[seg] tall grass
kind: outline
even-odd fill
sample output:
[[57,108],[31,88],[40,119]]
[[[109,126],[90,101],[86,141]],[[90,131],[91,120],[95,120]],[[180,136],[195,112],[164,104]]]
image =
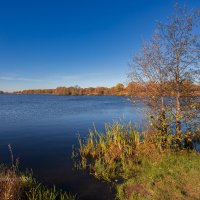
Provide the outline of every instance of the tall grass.
[[81,160],[81,167],[85,169],[85,168],[89,167],[91,173],[95,175],[97,178],[102,179],[109,181],[112,181],[121,176],[123,177],[128,175],[125,172],[128,166],[132,167],[132,163],[138,162],[136,152],[137,154],[137,149],[140,143],[141,136],[135,129],[134,131],[132,124],[126,124],[115,122],[116,123],[107,124],[105,125],[106,134],[100,133],[95,129],[89,132],[89,136],[85,142],[80,139],[79,140],[80,147],[79,152]]

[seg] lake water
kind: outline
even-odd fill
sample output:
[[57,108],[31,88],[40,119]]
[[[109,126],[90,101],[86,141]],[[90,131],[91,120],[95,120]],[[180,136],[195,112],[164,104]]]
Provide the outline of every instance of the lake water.
[[124,97],[102,96],[64,96],[42,95],[0,95],[0,162],[10,163],[10,156],[7,144],[11,144],[15,158],[19,158],[20,166],[21,170],[28,169],[32,169],[35,176],[41,181],[49,185],[54,185],[74,194],[77,193],[80,200],[105,200],[114,199],[109,185],[96,179],[83,171],[75,171],[71,169],[73,165],[71,159],[72,145],[77,145],[77,134],[85,138],[88,134],[88,130],[92,128],[94,124],[97,129],[104,130],[104,123],[122,119],[125,121],[131,121],[138,124],[142,123],[144,105],[138,103],[133,105]]

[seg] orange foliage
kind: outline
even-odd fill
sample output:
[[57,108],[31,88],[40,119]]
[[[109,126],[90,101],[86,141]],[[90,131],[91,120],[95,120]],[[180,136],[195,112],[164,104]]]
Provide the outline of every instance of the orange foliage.
[[[64,95],[72,95],[76,96],[87,95],[91,95],[104,96],[102,95],[111,96],[141,96],[139,97],[148,96],[154,94],[155,94],[155,96],[160,94],[159,88],[161,88],[157,83],[149,82],[144,85],[142,85],[136,82],[131,82],[126,86],[122,85],[124,84],[119,83],[115,86],[110,88],[106,87],[99,87],[93,88],[95,87],[82,88],[78,86],[70,87],[58,87],[55,89],[35,89],[19,91],[14,92],[14,93],[21,94],[45,94]],[[200,85],[197,85],[192,83],[188,81],[184,81],[182,85],[184,92],[186,96],[200,96]],[[167,82],[166,82],[162,88],[164,88],[164,92],[161,92],[166,96],[174,96],[172,86],[173,88],[173,83]]]

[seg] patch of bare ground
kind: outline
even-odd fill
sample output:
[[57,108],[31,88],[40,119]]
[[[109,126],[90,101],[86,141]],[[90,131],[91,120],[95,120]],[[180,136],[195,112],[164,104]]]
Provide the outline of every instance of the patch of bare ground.
[[134,193],[144,197],[149,197],[153,194],[148,190],[141,184],[133,184],[135,185],[130,185],[125,188],[124,190],[126,198],[129,199],[132,194]]

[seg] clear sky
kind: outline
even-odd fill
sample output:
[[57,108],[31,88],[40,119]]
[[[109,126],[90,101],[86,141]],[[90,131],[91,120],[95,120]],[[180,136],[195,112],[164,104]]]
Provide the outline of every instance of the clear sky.
[[[176,0],[62,0],[4,0],[0,0],[0,90],[9,91],[36,88],[54,88],[58,86],[69,86],[78,85],[82,87],[95,86],[112,86],[119,82],[125,83],[127,79],[126,75],[128,71],[128,64],[132,55],[137,52],[143,40],[150,38],[155,26],[156,20],[163,21],[173,12],[173,6]],[[180,4],[187,3],[189,7],[200,8],[200,0],[186,0],[184,1],[179,1]]]

